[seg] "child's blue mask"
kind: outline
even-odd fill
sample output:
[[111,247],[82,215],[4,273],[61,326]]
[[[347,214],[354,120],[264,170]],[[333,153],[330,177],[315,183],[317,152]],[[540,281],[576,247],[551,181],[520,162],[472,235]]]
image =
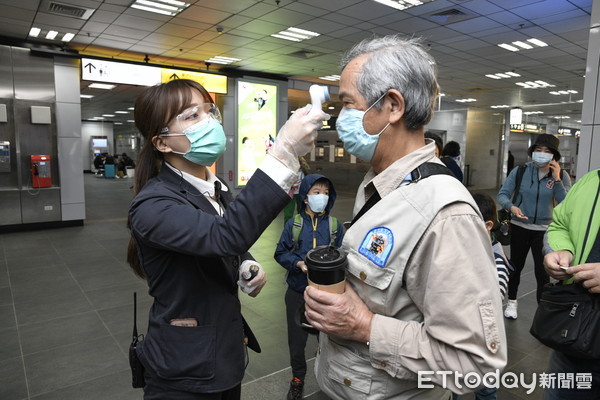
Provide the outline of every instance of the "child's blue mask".
[[311,210],[315,213],[320,213],[324,212],[327,205],[328,204],[329,196],[325,194],[318,194],[314,195],[307,195],[308,200],[308,204]]

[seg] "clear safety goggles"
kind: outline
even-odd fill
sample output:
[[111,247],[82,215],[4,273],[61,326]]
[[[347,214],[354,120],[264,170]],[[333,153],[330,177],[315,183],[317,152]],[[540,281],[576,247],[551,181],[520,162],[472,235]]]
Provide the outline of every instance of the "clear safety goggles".
[[167,127],[162,128],[160,132],[162,136],[167,136],[170,134],[179,134],[184,133],[185,129],[193,125],[204,122],[211,118],[215,119],[217,122],[222,123],[222,117],[219,108],[213,103],[203,103],[203,104],[190,107],[182,112],[182,113],[176,116],[172,130]]

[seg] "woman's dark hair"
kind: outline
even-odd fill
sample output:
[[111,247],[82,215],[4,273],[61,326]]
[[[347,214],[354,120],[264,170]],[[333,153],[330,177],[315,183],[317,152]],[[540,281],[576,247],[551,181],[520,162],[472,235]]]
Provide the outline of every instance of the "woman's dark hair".
[[460,144],[454,141],[450,141],[445,145],[441,154],[443,156],[447,156],[456,157],[460,155]]
[[477,193],[472,196],[482,215],[484,222],[491,221],[495,222],[497,218],[497,210],[495,202],[492,197],[486,194]]
[[[162,128],[166,127],[175,117],[186,109],[191,104],[194,90],[199,92],[205,102],[214,102],[205,88],[195,81],[184,79],[177,79],[164,84],[154,86],[149,88],[139,95],[135,104],[134,116],[136,127],[145,140],[144,144],[137,157],[137,161],[133,191],[134,196],[138,194],[149,180],[158,174],[160,165],[163,158],[161,152],[155,150],[152,139],[160,133]],[[145,280],[146,276],[138,256],[135,240],[131,236],[127,252],[127,261],[136,275]],[[130,229],[129,218],[127,224]]]

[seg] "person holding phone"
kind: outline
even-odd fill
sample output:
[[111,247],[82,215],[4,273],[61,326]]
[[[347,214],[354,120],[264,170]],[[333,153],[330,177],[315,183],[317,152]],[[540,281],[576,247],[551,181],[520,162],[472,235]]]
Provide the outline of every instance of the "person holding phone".
[[511,226],[510,253],[515,269],[509,281],[507,305],[504,312],[504,316],[509,319],[517,319],[518,314],[517,301],[517,295],[520,282],[520,274],[524,267],[528,252],[531,248],[534,262],[534,269],[537,285],[536,299],[539,303],[543,286],[549,282],[549,275],[544,271],[543,258],[543,236],[552,220],[552,212],[554,205],[560,203],[566,196],[571,184],[569,175],[562,170],[558,162],[561,157],[559,150],[559,139],[552,135],[542,134],[537,136],[534,144],[529,147],[528,154],[532,160],[526,164],[522,174],[521,183],[514,204],[511,199],[516,187],[518,168],[513,169],[498,193],[497,199],[504,209],[512,213]]

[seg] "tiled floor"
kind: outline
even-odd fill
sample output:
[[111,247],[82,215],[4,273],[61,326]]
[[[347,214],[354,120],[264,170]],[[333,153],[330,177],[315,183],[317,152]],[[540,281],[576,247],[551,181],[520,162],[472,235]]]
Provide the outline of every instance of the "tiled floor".
[[[85,174],[87,218],[83,227],[0,234],[0,400],[142,399],[142,390],[130,389],[130,375],[126,353],[131,334],[133,291],[138,293],[138,322],[142,331],[146,329],[146,315],[151,302],[144,282],[134,277],[125,261],[128,233],[124,224],[131,193],[129,180],[106,180]],[[256,333],[263,347],[263,354],[252,353],[243,386],[243,399],[284,399],[290,377],[283,296],[285,289],[283,269],[276,264],[272,256],[284,222],[279,216],[250,251],[268,272],[269,283],[256,299],[242,295],[243,311]],[[509,371],[524,372],[530,380],[531,373],[544,371],[548,361],[549,351],[529,335],[528,330],[535,309],[534,280],[530,260],[523,275],[518,320],[506,322],[509,345]],[[354,197],[353,188],[361,181],[358,172],[323,171],[353,184],[345,187],[338,187],[338,198],[333,214],[341,220],[350,219]],[[498,399],[542,399],[540,388],[527,397],[524,389],[500,389]],[[308,376],[304,398],[313,399],[327,399],[318,389],[314,379]],[[310,337],[307,352],[312,372],[312,357],[316,348],[316,338]],[[460,398],[474,399],[472,394]]]

